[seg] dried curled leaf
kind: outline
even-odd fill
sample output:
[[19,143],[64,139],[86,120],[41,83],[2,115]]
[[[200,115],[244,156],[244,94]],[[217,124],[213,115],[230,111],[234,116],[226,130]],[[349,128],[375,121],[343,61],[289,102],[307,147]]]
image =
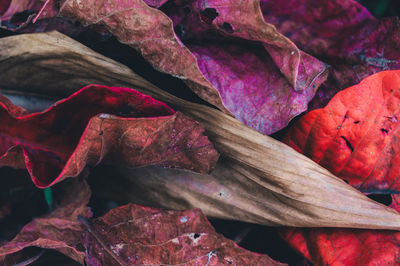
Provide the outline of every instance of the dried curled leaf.
[[279,32],[291,39],[300,49],[331,65],[329,78],[317,92],[316,96],[311,105],[317,108],[324,107],[337,92],[358,83],[368,76],[379,71],[400,69],[400,21],[398,17],[379,19],[374,18],[361,4],[353,0],[338,0],[326,1],[304,0],[290,0],[286,1],[274,0],[261,0],[261,8],[266,21],[276,26]]
[[[324,228],[298,229],[291,228],[281,232],[284,239],[296,250],[303,255],[310,261],[316,265],[396,265],[400,263],[400,233],[395,231],[377,230],[360,230]],[[392,207],[398,211],[400,210],[399,205],[400,199],[398,195],[393,195],[393,202]]]
[[335,95],[325,108],[312,111],[301,118],[288,132],[283,141],[289,145],[345,180],[358,189],[366,193],[370,192],[391,193],[395,191],[400,191],[400,180],[398,179],[400,166],[399,132],[400,104],[400,71],[384,71],[373,75],[363,80],[359,84],[342,91]]
[[203,134],[203,130],[199,124],[179,113],[176,113],[166,105],[132,89],[91,85],[82,89],[68,98],[58,102],[45,111],[27,115],[20,115],[20,110],[13,106],[9,107],[0,104],[0,117],[4,125],[0,130],[2,137],[0,143],[0,166],[26,167],[36,185],[41,188],[50,186],[67,178],[79,175],[87,165],[97,165],[100,161],[130,166],[139,166],[155,164],[170,167],[179,167],[201,172],[207,172],[214,166],[218,158],[218,154]]
[[[20,30],[29,25],[32,21],[38,14],[41,11],[40,15],[41,19],[48,19],[52,18],[56,15],[58,11],[56,7],[56,1],[52,0],[48,1],[45,6],[45,0],[3,0],[0,4],[0,27],[5,28],[9,30]],[[50,23],[47,20],[46,24]]]
[[[6,49],[0,50],[0,87],[22,91],[29,89],[44,94],[53,95],[69,93],[80,86],[92,83],[132,87],[163,101],[198,121],[205,127],[207,134],[223,157],[231,160],[234,166],[241,170],[245,182],[256,182],[266,194],[273,190],[278,201],[291,202],[291,208],[282,208],[283,204],[271,204],[264,202],[268,209],[269,220],[265,219],[264,224],[319,227],[318,226],[365,228],[400,229],[400,215],[393,210],[369,199],[319,165],[284,144],[247,127],[235,119],[211,108],[188,102],[175,97],[159,89],[135,74],[128,68],[89,49],[61,34],[55,33],[22,35],[0,39],[0,45]],[[289,223],[281,218],[290,215],[295,218]],[[40,78],[32,74],[32,68],[39,69]],[[347,202],[353,202],[350,207]]]
[[85,234],[83,242],[87,250],[86,261],[88,265],[205,265],[284,265],[273,260],[267,256],[251,252],[241,248],[232,241],[215,232],[208,220],[199,210],[173,211],[162,210],[130,204],[113,209],[102,217],[98,218],[91,224],[87,220],[83,220],[89,231]]
[[245,124],[265,134],[271,134],[286,126],[292,118],[307,109],[307,105],[314,95],[317,88],[326,78],[326,65],[300,50],[288,39],[275,30],[274,26],[264,22],[258,1],[250,0],[235,2],[220,0],[205,1],[201,0],[178,4],[169,3],[162,7],[164,12],[150,7],[142,0],[118,1],[108,1],[78,0],[66,0],[61,3],[60,15],[80,20],[85,25],[101,24],[121,41],[140,51],[143,55],[156,69],[182,79],[202,98],[227,113],[231,113]]
[[33,246],[50,249],[55,249],[64,254],[81,263],[84,262],[85,255],[84,251],[79,249],[78,246],[82,232],[84,228],[76,216],[80,215],[87,218],[91,217],[91,212],[86,205],[89,201],[91,194],[90,189],[86,182],[78,179],[73,179],[63,183],[58,191],[61,201],[54,211],[43,217],[35,219],[23,227],[16,237],[11,241],[0,246],[0,264],[2,264],[4,259],[7,259],[7,255],[12,255],[24,249],[24,248]]

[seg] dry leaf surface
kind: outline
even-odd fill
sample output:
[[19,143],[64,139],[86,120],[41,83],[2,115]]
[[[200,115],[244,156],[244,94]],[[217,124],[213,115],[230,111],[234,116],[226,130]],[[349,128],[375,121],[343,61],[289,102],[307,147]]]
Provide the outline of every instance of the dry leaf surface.
[[274,261],[267,256],[251,252],[239,247],[231,240],[226,239],[215,231],[207,219],[199,209],[180,211],[168,211],[131,204],[113,209],[102,217],[95,219],[91,225],[86,221],[89,232],[85,234],[84,244],[87,249],[86,261],[88,265],[210,265],[286,265]]
[[264,22],[258,1],[248,0],[233,4],[229,1],[192,1],[185,4],[169,3],[163,6],[163,11],[150,7],[142,0],[120,1],[85,1],[66,0],[62,2],[60,12],[62,16],[77,19],[85,25],[101,24],[122,42],[138,50],[156,69],[184,80],[199,96],[227,113],[231,113],[238,119],[247,125],[265,134],[270,134],[286,126],[291,119],[307,109],[307,105],[314,95],[317,88],[326,78],[326,65],[300,50],[288,39],[275,30],[274,26]]
[[210,171],[218,159],[218,154],[208,140],[203,134],[203,130],[199,124],[180,113],[176,113],[165,104],[131,89],[115,87],[108,87],[92,85],[82,89],[65,100],[59,101],[43,112],[26,115],[20,115],[20,110],[7,101],[2,107],[1,118],[6,127],[1,128],[1,150],[0,165],[18,168],[26,167],[36,185],[43,188],[59,182],[68,177],[73,177],[79,175],[87,165],[96,165],[101,161],[130,166],[138,166],[156,164],[168,167],[179,167],[201,172]]
[[[400,233],[395,231],[375,230],[360,230],[324,228],[317,228],[303,229],[291,228],[281,232],[284,239],[296,250],[316,265],[395,265],[400,263]],[[393,195],[393,202],[391,206],[399,212],[399,195]]]
[[[245,178],[257,183],[263,190],[276,192],[279,201],[292,201],[292,207],[282,208],[283,204],[270,204],[269,215],[270,219],[264,223],[287,225],[308,227],[319,226],[367,228],[398,229],[400,220],[397,212],[369,199],[342,181],[314,162],[285,145],[273,139],[247,127],[235,119],[211,108],[181,100],[161,90],[138,76],[126,67],[94,52],[78,43],[59,33],[23,35],[0,39],[0,44],[7,48],[0,51],[0,59],[9,58],[2,61],[12,64],[11,68],[4,64],[0,64],[0,87],[22,91],[27,88],[49,95],[66,94],[85,84],[97,83],[132,87],[152,96],[169,104],[178,110],[198,121],[205,127],[206,133],[222,156],[230,160],[238,167]],[[32,74],[32,67],[40,68],[40,78]],[[289,222],[281,218],[290,216],[297,217]],[[21,43],[31,43],[29,49]],[[350,207],[347,202],[353,202]]]
[[278,31],[290,39],[302,50],[331,65],[328,81],[321,86],[312,102],[312,107],[317,108],[324,107],[337,92],[358,83],[368,76],[379,71],[400,69],[400,22],[398,17],[378,19],[374,18],[361,4],[354,0],[337,0],[329,1],[307,0],[292,0],[288,1],[270,0],[261,0],[261,8],[266,21],[276,26]]
[[400,97],[400,71],[385,71],[373,75],[365,79],[359,84],[342,91],[335,95],[325,108],[312,111],[301,118],[290,130],[284,138],[284,142],[297,150],[345,180],[358,189],[367,193],[391,193],[400,191],[399,169],[400,165],[399,156],[400,152],[398,143],[399,139]]

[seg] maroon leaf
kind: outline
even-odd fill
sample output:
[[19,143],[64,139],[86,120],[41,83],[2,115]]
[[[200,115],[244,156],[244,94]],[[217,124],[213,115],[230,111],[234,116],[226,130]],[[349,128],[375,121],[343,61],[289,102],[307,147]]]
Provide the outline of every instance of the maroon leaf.
[[129,204],[112,210],[102,217],[97,219],[92,223],[86,219],[81,219],[88,229],[84,237],[84,244],[87,249],[86,261],[88,265],[172,265],[223,265],[227,264],[238,265],[284,265],[274,261],[267,256],[251,252],[241,248],[215,231],[200,210],[170,211],[156,209],[133,204]]
[[157,69],[182,79],[201,97],[227,113],[232,113],[239,120],[265,134],[270,134],[284,127],[292,118],[305,110],[320,83],[325,80],[325,64],[302,52],[289,40],[277,32],[273,26],[264,22],[258,1],[249,0],[234,4],[223,0],[179,2],[175,5],[171,2],[163,5],[164,13],[147,5],[142,0],[118,1],[110,1],[104,5],[104,1],[82,0],[66,0],[62,1],[61,15],[78,19],[85,25],[99,24],[103,25],[122,42],[136,48]]
[[73,21],[56,16],[58,11],[56,1],[52,0],[44,1],[46,0],[2,0],[0,3],[0,27],[12,31],[28,33],[43,32],[53,31],[56,30],[70,36],[77,36],[82,33],[83,27]]
[[358,83],[367,76],[379,71],[400,69],[400,22],[398,17],[377,20],[367,10],[356,1],[352,0],[337,0],[329,1],[307,0],[292,0],[288,1],[270,0],[261,0],[261,7],[266,21],[275,25],[280,32],[292,40],[303,50],[331,65],[331,73],[327,82],[321,87],[312,103],[314,108],[324,106],[338,91]]
[[87,165],[95,165],[102,161],[129,166],[139,166],[154,164],[169,167],[184,168],[200,172],[209,172],[218,160],[218,154],[203,133],[202,127],[196,122],[186,117],[180,113],[176,113],[166,105],[132,89],[91,85],[79,91],[68,98],[57,103],[44,112],[20,116],[21,111],[8,102],[0,106],[0,117],[4,126],[0,128],[1,137],[0,142],[0,166],[11,166],[17,168],[27,168],[35,184],[39,187],[45,187],[50,186],[66,178],[79,175]]
[[78,179],[73,179],[63,183],[57,194],[62,200],[56,209],[49,214],[43,217],[35,219],[23,227],[18,235],[14,239],[7,243],[0,246],[0,264],[10,260],[10,255],[14,259],[20,255],[20,251],[27,247],[32,246],[57,250],[79,262],[83,263],[84,259],[85,253],[76,246],[80,243],[80,239],[83,229],[82,224],[78,221],[77,216],[90,217],[91,213],[89,209],[86,205],[88,203],[91,194],[90,189],[86,182]]
[[53,0],[48,1],[48,3],[44,6],[46,1],[36,0],[5,0],[4,3],[0,3],[0,16],[1,26],[11,30],[14,30],[27,25],[35,18],[37,14],[41,11],[40,16],[41,19],[46,19],[54,17],[57,13],[56,2]]

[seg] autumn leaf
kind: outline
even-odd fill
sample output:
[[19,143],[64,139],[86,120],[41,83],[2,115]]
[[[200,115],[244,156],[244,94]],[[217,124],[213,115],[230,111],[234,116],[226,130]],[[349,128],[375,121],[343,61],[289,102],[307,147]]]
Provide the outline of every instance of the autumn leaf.
[[83,263],[85,254],[83,250],[78,247],[80,237],[84,228],[76,216],[80,215],[87,218],[91,217],[91,212],[86,205],[89,201],[91,194],[90,189],[86,182],[79,179],[72,179],[62,183],[56,187],[60,201],[54,211],[42,217],[36,219],[25,225],[14,239],[4,244],[0,245],[0,262],[2,265],[6,261],[10,261],[11,256],[16,264],[15,259],[21,257],[14,255],[19,255],[24,248],[33,246],[42,248],[55,249],[79,262]]
[[400,152],[398,142],[399,133],[398,129],[399,105],[400,71],[385,71],[373,75],[365,79],[359,84],[338,93],[325,108],[312,111],[301,118],[288,132],[283,141],[289,145],[345,180],[358,189],[364,192],[371,192],[390,193],[400,190],[400,184],[398,180],[400,163],[399,158]]
[[215,231],[207,219],[199,209],[180,211],[161,210],[132,204],[128,204],[111,210],[104,216],[96,219],[92,222],[86,219],[81,219],[86,226],[88,231],[84,235],[83,244],[87,250],[86,263],[90,265],[176,265],[229,265],[285,265],[274,261],[267,256],[251,252],[239,247],[231,240],[226,239]]
[[[395,265],[400,263],[400,233],[396,231],[376,230],[369,230],[321,228],[313,228],[307,229],[291,228],[280,231],[283,238],[296,250],[303,255],[310,261],[316,265]],[[398,211],[400,211],[399,204],[400,200],[399,195],[393,195],[393,202],[391,206]]]
[[82,89],[65,100],[59,101],[43,112],[26,115],[20,115],[21,110],[6,101],[1,107],[0,116],[4,126],[0,129],[2,136],[0,144],[1,150],[0,165],[18,168],[26,167],[30,174],[34,183],[39,187],[48,187],[68,177],[78,176],[89,165],[95,166],[101,161],[130,166],[138,166],[154,164],[170,167],[179,167],[201,172],[210,171],[218,159],[218,154],[208,140],[203,134],[203,130],[199,124],[179,113],[175,112],[165,104],[131,89],[93,85]]
[[[180,99],[158,88],[142,78],[125,66],[101,55],[60,33],[52,32],[37,34],[27,34],[0,39],[0,45],[7,48],[0,51],[0,87],[14,90],[14,96],[35,92],[50,96],[65,95],[85,84],[98,83],[109,85],[115,84],[130,87],[163,101],[200,123],[205,129],[208,136],[224,159],[228,160],[230,165],[221,177],[221,181],[236,176],[248,184],[258,184],[260,194],[266,199],[275,197],[274,204],[260,204],[265,218],[262,224],[308,226],[326,226],[337,227],[395,229],[399,228],[399,216],[397,212],[368,198],[308,158],[282,143],[247,127],[237,120],[215,109]],[[207,200],[209,196],[200,196],[193,201]],[[236,206],[234,202],[228,200],[225,206]],[[221,182],[213,175],[209,182]],[[33,69],[40,69],[39,75],[34,75]],[[352,202],[352,208],[348,208],[348,202]],[[290,206],[285,208],[282,202]],[[283,221],[282,216],[288,218]],[[45,103],[49,102],[47,97]]]
[[398,17],[378,19],[374,18],[365,7],[354,0],[335,0],[331,1],[297,0],[284,1],[274,0],[261,0],[261,8],[266,21],[276,26],[278,31],[290,39],[302,50],[331,65],[329,79],[321,86],[312,102],[312,108],[324,107],[337,92],[358,83],[368,76],[379,71],[400,69],[400,21]]
[[122,42],[138,50],[156,69],[182,79],[201,97],[225,112],[233,115],[247,125],[265,134],[270,134],[286,126],[291,119],[307,109],[307,105],[314,95],[317,88],[326,78],[326,65],[300,50],[288,39],[282,35],[270,24],[264,22],[258,1],[250,0],[233,4],[228,1],[193,1],[180,5],[169,3],[163,5],[163,12],[149,6],[142,0],[120,1],[112,1],[106,4],[101,1],[68,1],[62,1],[60,12],[62,16],[77,19],[87,26],[95,24],[102,25]]
[[0,5],[0,15],[1,27],[5,28],[9,30],[17,30],[27,26],[38,14],[41,11],[40,15],[41,19],[47,19],[52,18],[56,15],[58,11],[56,7],[56,1],[51,0],[45,5],[46,0],[4,0]]

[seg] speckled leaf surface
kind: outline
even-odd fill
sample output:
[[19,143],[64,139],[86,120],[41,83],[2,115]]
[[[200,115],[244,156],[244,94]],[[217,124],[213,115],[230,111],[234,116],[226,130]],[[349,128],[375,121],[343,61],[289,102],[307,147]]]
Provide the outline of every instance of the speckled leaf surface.
[[241,1],[234,4],[229,1],[196,1],[186,2],[172,1],[164,4],[160,10],[151,7],[141,0],[117,1],[83,1],[67,0],[62,2],[60,12],[62,16],[78,19],[85,25],[101,24],[122,42],[136,48],[157,69],[182,79],[201,97],[227,113],[231,113],[238,119],[247,125],[265,134],[270,134],[286,126],[291,119],[307,109],[307,105],[314,95],[318,87],[326,78],[326,65],[300,50],[288,39],[276,31],[275,27],[264,21],[258,1],[251,0]]
[[88,265],[218,265],[284,265],[273,260],[267,256],[251,252],[237,246],[232,240],[228,240],[216,232],[200,210],[170,211],[151,208],[133,204],[129,204],[111,210],[104,216],[96,219],[91,223],[84,221],[89,231],[85,234],[83,243],[87,249],[86,261]]
[[400,135],[398,118],[400,118],[400,71],[383,71],[365,79],[360,83],[336,94],[325,108],[315,110],[305,115],[292,127],[284,138],[284,142],[301,152],[363,192],[376,193],[390,193],[400,191],[400,183],[399,174],[400,160],[399,139]]
[[6,101],[5,104],[0,103],[1,110],[0,116],[4,126],[0,128],[1,135],[0,142],[1,151],[0,166],[11,166],[15,168],[26,168],[30,174],[34,183],[39,187],[48,187],[69,177],[74,177],[80,174],[88,165],[94,166],[103,161],[120,165],[135,166],[153,164],[169,167],[184,168],[200,172],[207,172],[212,169],[218,158],[218,154],[203,132],[203,128],[196,122],[186,117],[180,113],[176,113],[165,104],[132,89],[92,85],[82,89],[68,98],[58,102],[45,111],[26,115],[20,115],[21,110]]
[[261,0],[261,8],[266,21],[276,26],[279,32],[283,34],[291,40],[302,50],[331,65],[328,81],[322,85],[311,105],[314,108],[323,107],[339,91],[358,83],[364,78],[379,71],[400,69],[400,21],[398,17],[379,19],[374,18],[361,4],[354,0],[335,0],[331,1],[303,0],[280,1],[276,0]]

